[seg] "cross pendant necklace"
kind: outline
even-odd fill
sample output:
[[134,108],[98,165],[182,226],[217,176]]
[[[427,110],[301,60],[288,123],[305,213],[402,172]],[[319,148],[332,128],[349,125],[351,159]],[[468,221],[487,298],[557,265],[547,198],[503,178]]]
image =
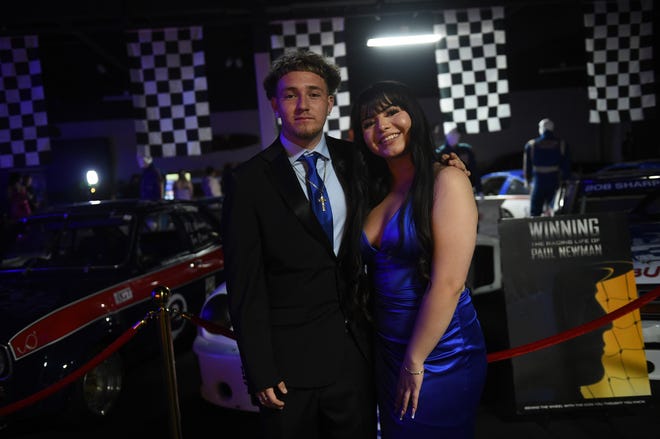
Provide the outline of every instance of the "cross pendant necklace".
[[[324,160],[324,169],[321,187],[318,186],[307,177],[304,179],[311,185],[318,191],[319,191],[320,195],[317,201],[321,204],[321,208],[323,212],[326,212],[326,204],[327,200],[323,193],[323,188],[325,187],[325,183],[327,170],[327,164]],[[309,194],[311,200],[312,194]],[[297,169],[295,173],[298,173]]]
[[[318,186],[308,178],[306,178],[307,182],[313,186],[318,192],[319,190],[320,195],[317,202],[321,203],[321,208],[324,213],[326,210],[326,203],[327,201],[323,193],[323,189],[325,186],[326,170],[325,163],[324,165],[324,173],[321,187]],[[311,198],[311,193],[310,196]]]

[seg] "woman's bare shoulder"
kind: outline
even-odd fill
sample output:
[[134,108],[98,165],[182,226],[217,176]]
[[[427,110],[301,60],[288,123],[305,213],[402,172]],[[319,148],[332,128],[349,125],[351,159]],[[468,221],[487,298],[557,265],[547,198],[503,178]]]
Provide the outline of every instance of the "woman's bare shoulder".
[[451,180],[459,178],[461,176],[469,180],[463,171],[453,166],[448,166],[436,163],[434,165],[434,173],[436,181],[439,179],[451,179]]

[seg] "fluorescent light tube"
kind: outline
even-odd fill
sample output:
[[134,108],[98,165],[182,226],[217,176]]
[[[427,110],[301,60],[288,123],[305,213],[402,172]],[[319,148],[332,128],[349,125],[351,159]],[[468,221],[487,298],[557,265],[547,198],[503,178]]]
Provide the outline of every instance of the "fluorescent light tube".
[[367,44],[368,47],[377,47],[394,46],[409,45],[435,43],[441,39],[441,35],[437,34],[424,34],[420,35],[398,36],[387,37],[373,38],[368,39]]

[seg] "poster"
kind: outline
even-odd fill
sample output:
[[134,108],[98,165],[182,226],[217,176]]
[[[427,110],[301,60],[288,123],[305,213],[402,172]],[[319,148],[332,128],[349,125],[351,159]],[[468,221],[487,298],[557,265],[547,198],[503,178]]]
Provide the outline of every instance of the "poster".
[[[499,225],[503,277],[510,347],[515,347],[538,341],[594,320],[638,298],[631,255],[630,236],[625,212],[604,213],[502,220]],[[612,322],[572,339],[532,352],[511,359],[515,406],[517,413],[527,414],[551,411],[645,404],[651,394],[643,342],[639,309]]]

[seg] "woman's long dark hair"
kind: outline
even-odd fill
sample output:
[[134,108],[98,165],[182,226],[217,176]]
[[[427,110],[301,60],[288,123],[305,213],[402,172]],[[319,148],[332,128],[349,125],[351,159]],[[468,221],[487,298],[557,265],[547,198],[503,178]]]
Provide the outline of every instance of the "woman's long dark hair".
[[[434,170],[435,155],[431,132],[424,112],[408,85],[395,81],[382,81],[373,84],[361,93],[353,105],[351,117],[351,127],[353,131],[357,157],[355,180],[357,184],[358,206],[351,230],[351,242],[357,246],[352,253],[356,259],[354,265],[358,292],[356,296],[363,306],[368,306],[370,286],[365,278],[364,262],[359,251],[362,229],[367,215],[375,205],[381,202],[390,190],[391,176],[385,160],[373,154],[364,142],[362,124],[364,119],[375,115],[392,106],[398,106],[409,114],[412,122],[409,142],[407,146],[415,171],[415,175],[407,198],[403,204],[410,203],[417,236],[421,251],[419,263],[419,274],[425,278],[430,279],[432,249],[431,212],[433,202]],[[399,218],[399,227],[402,228],[403,214]]]

